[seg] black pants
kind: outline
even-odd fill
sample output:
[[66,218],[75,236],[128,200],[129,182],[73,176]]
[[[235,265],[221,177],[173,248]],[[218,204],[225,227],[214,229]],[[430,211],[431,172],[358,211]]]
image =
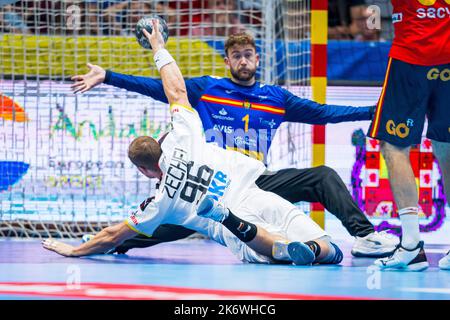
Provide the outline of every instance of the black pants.
[[[260,176],[255,182],[260,189],[274,193],[293,203],[301,201],[312,202],[319,202],[331,213],[337,217],[352,236],[365,236],[375,230],[373,226],[355,203],[342,180],[334,170],[325,166],[303,169],[286,169],[278,171],[273,174]],[[125,241],[122,245],[117,248],[117,252],[121,253],[133,248],[139,248],[148,247],[159,243],[173,241],[187,237],[196,232],[181,226],[164,224],[158,227],[151,238],[139,235],[132,239]]]

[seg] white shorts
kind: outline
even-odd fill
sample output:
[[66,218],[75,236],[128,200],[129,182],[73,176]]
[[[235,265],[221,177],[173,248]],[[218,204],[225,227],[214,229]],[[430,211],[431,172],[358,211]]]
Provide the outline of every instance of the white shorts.
[[[234,215],[265,229],[270,233],[279,235],[290,241],[297,241],[304,242],[314,240],[328,235],[322,228],[301,210],[288,201],[273,193],[261,190],[255,186],[247,191],[240,204],[232,211]],[[259,254],[245,244],[224,227],[223,230],[223,239],[227,247],[242,261],[256,263],[273,263],[274,260],[266,256]]]

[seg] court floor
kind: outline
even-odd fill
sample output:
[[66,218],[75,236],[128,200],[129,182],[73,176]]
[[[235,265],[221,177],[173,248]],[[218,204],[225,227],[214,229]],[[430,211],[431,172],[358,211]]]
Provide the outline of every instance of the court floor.
[[241,263],[225,248],[209,240],[194,239],[162,244],[151,248],[130,250],[126,255],[98,255],[80,258],[66,258],[41,248],[40,240],[21,240],[5,239],[0,241],[0,299],[253,299],[411,299],[450,299],[450,272],[439,270],[437,262],[447,249],[442,245],[426,245],[427,255],[431,266],[426,272],[380,272],[370,267],[373,259],[353,258],[350,253],[352,243],[348,241],[338,243],[346,254],[341,266],[320,266],[262,265]]

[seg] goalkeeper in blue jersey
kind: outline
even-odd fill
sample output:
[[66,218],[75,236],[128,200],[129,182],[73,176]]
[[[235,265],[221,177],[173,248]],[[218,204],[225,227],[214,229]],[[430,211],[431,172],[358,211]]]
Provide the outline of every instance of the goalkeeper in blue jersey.
[[[285,121],[313,124],[337,123],[347,121],[372,120],[375,107],[360,107],[325,105],[301,98],[278,86],[262,84],[254,79],[259,63],[259,59],[253,37],[245,33],[230,35],[225,44],[225,63],[231,74],[231,78],[221,78],[206,76],[185,80],[189,102],[199,113],[205,132],[207,142],[215,143],[225,148],[237,150],[265,162],[270,145],[277,128]],[[260,176],[256,181],[257,186],[263,190],[273,192],[293,203],[301,201],[321,203],[328,211],[338,217],[350,234],[357,238],[351,251],[354,256],[382,257],[394,252],[398,239],[384,232],[378,233],[353,200],[342,180],[333,169],[323,166],[313,168],[299,169],[291,168]],[[125,75],[105,70],[99,66],[88,64],[90,70],[86,75],[74,75],[72,88],[75,93],[84,93],[99,84],[104,83],[146,95],[162,102],[168,102],[160,79]],[[132,248],[150,246],[163,242],[178,240],[190,235],[195,232],[179,226],[165,224],[156,229],[151,238],[139,236],[124,243],[116,249],[120,254]]]

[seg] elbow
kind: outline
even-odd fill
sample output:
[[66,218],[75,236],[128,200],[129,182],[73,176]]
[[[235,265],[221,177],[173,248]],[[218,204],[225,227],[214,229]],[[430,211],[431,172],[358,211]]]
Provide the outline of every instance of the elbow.
[[174,103],[184,105],[186,105],[187,101],[187,92],[185,88],[178,88],[172,91],[170,95],[170,100],[169,98],[170,103]]
[[185,101],[187,97],[187,93],[186,88],[175,88],[171,94],[171,99],[173,102],[174,103],[178,103],[181,101]]

